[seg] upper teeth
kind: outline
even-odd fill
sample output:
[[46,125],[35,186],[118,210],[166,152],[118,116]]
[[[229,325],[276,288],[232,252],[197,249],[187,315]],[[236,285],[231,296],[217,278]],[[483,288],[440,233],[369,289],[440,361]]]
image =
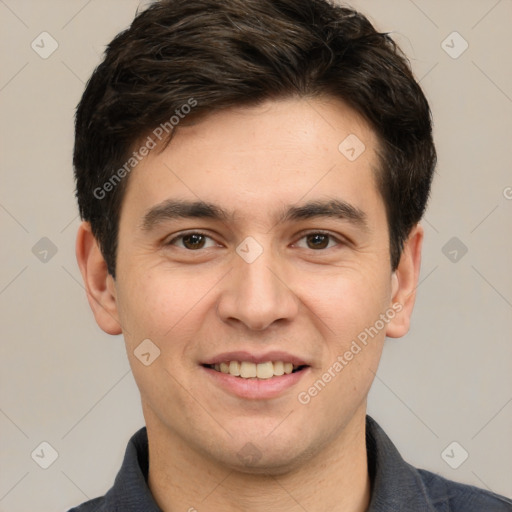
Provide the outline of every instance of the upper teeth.
[[256,377],[262,379],[267,379],[276,376],[293,373],[294,365],[289,362],[278,361],[274,362],[270,361],[256,364],[251,362],[243,361],[229,361],[214,365],[214,369],[223,373],[228,373],[234,376],[238,376],[244,378],[252,378]]

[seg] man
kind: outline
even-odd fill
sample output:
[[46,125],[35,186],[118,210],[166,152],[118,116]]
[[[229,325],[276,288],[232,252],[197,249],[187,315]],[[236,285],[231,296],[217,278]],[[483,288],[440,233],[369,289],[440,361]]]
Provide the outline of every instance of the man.
[[77,111],[74,161],[82,222],[77,236],[77,256],[96,321],[107,334],[123,334],[133,374],[139,388],[146,425],[130,440],[122,467],[110,492],[73,510],[78,511],[328,511],[510,511],[512,502],[489,492],[449,481],[406,464],[379,426],[366,415],[366,402],[386,337],[402,337],[408,330],[419,276],[423,231],[419,223],[425,209],[436,159],[428,104],[402,55],[387,35],[378,33],[360,13],[319,0],[161,0],[137,16],[130,29],[115,37],[90,80]]

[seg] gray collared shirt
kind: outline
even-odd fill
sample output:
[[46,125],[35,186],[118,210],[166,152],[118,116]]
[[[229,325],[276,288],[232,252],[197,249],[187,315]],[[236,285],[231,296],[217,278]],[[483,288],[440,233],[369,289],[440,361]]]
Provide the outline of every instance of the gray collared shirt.
[[[413,467],[404,461],[391,441],[380,427],[371,417],[367,416],[366,423],[366,437],[369,471],[371,482],[371,501],[367,512],[512,512],[512,500],[475,487],[454,482],[433,473]],[[112,487],[105,496],[91,500],[68,512],[162,512],[154,500],[147,484],[148,466],[148,444],[146,428],[141,428],[129,441],[122,466]]]

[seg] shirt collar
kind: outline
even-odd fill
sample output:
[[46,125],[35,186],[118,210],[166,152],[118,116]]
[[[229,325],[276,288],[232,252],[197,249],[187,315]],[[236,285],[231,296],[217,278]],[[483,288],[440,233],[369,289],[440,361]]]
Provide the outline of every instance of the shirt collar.
[[[417,512],[435,512],[435,509],[428,499],[426,489],[417,470],[405,462],[391,441],[381,428],[371,417],[366,416],[366,440],[369,472],[371,483],[371,501],[367,512],[395,512],[403,509],[404,502],[408,509]],[[122,466],[111,489],[105,496],[105,510],[124,512],[136,512],[142,510],[146,512],[161,512],[150,492],[147,482],[149,457],[147,431],[145,427],[134,434],[128,444]]]
[[407,509],[417,512],[436,512],[427,495],[427,490],[417,469],[405,462],[392,442],[379,425],[368,415],[366,421],[366,439],[368,462],[368,467],[371,483],[371,501],[367,512],[395,512],[404,510],[404,503]]
[[147,483],[149,459],[148,440],[146,427],[143,427],[133,435],[128,444],[122,465],[117,475],[113,486],[105,496],[104,508],[109,511],[116,512],[138,512],[142,510],[146,512],[162,512],[154,500]]

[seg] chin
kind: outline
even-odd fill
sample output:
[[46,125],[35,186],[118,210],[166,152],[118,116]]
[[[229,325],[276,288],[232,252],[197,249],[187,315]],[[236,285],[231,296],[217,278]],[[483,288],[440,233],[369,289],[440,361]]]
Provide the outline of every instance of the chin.
[[240,473],[251,475],[274,476],[280,476],[288,474],[296,469],[298,465],[296,460],[301,458],[299,455],[291,457],[289,453],[287,456],[263,456],[257,460],[241,460],[236,453],[235,458],[231,460],[231,464],[225,464]]
[[[247,436],[244,441],[238,440],[233,443],[242,447],[235,451],[230,450],[226,458],[226,451],[222,454],[217,453],[212,455],[222,464],[237,472],[254,475],[261,475],[274,476],[283,475],[294,471],[310,458],[307,453],[315,450],[308,450],[304,445],[304,441],[299,439],[289,439],[287,443],[282,437],[278,440],[273,440]],[[254,441],[249,440],[251,437]]]

